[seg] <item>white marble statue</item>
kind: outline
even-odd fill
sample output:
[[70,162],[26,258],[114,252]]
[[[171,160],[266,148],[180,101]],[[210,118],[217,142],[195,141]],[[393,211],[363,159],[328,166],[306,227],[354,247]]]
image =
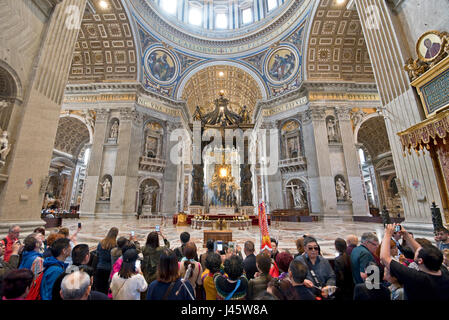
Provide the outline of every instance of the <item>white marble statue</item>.
[[119,124],[117,120],[115,120],[115,121],[111,127],[110,134],[110,138],[115,139],[117,139],[118,136]]
[[144,190],[143,193],[143,204],[146,205],[152,205],[152,198],[153,194],[156,189],[156,187],[154,186],[147,185]]
[[0,127],[0,163],[4,164],[10,151],[11,147],[8,140],[8,132],[5,130],[4,132]]
[[102,186],[102,196],[99,198],[102,200],[108,200],[110,199],[111,183],[109,179],[107,178],[105,178],[103,182],[103,183],[99,184]]
[[336,126],[336,121],[333,119],[329,119],[327,123],[328,137],[329,141],[334,141],[337,139]]
[[343,182],[341,178],[338,178],[335,184],[337,199],[338,200],[343,200],[341,201],[348,200],[348,191],[347,191],[345,183]]
[[303,191],[303,190],[299,187],[295,189],[292,189],[293,193],[294,203],[295,208],[303,208],[306,206],[306,202]]

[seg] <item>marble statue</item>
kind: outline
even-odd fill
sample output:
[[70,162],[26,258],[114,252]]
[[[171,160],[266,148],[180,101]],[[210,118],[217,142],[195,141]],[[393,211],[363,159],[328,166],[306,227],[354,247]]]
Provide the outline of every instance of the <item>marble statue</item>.
[[11,147],[8,140],[8,132],[5,130],[4,132],[0,127],[0,134],[1,132],[0,141],[0,165],[4,165],[6,161],[8,155],[10,151]]
[[0,103],[0,119],[1,121],[2,117],[3,114],[6,110],[8,106],[8,105],[7,101],[5,101],[1,100]]
[[335,184],[336,188],[337,200],[347,200],[348,196],[348,194],[345,183],[343,182],[341,178],[338,178]]
[[306,203],[303,191],[300,187],[297,188],[293,190],[292,188],[292,191],[294,200],[294,204],[295,208],[304,208],[306,205]]
[[361,110],[360,110],[356,112],[351,112],[351,119],[353,120],[354,126],[356,126],[362,122],[366,114]]
[[329,141],[336,141],[337,139],[336,127],[336,123],[334,119],[329,119],[327,123],[328,137]]
[[100,200],[108,200],[110,199],[111,183],[109,179],[107,178],[105,178],[102,184],[101,182],[100,184],[102,187],[102,195],[100,198]]
[[118,136],[119,124],[117,120],[115,120],[115,121],[111,127],[110,134],[110,138],[115,139],[117,139]]
[[152,205],[152,198],[153,194],[156,189],[156,187],[154,186],[147,185],[144,190],[143,193],[143,204],[146,205]]

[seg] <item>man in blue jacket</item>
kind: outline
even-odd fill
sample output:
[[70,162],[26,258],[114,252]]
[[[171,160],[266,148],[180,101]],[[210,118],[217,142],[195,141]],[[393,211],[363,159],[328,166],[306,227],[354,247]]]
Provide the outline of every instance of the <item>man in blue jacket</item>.
[[52,256],[45,259],[44,262],[44,272],[40,288],[40,294],[42,300],[52,300],[52,289],[55,282],[61,273],[63,273],[68,265],[64,262],[67,257],[71,255],[71,251],[70,240],[66,238],[62,238],[55,241],[52,246],[51,249]]

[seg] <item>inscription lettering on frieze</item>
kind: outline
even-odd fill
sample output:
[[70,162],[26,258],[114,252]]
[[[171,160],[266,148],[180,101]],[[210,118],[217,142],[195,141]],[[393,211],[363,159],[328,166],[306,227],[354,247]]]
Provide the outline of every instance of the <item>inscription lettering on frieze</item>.
[[133,94],[102,94],[100,95],[87,95],[79,96],[81,95],[66,96],[64,97],[64,101],[65,103],[74,102],[84,103],[89,102],[94,102],[109,101],[107,102],[116,101],[135,101],[137,95]]
[[264,110],[263,113],[264,116],[269,116],[282,112],[287,111],[307,103],[307,97],[302,97],[301,99],[291,102],[278,106],[268,109]]
[[420,89],[424,100],[426,109],[428,114],[432,114],[442,108],[449,106],[449,69],[433,79],[423,86]]
[[182,115],[181,114],[179,110],[175,110],[166,106],[161,105],[145,99],[141,97],[139,97],[137,103],[142,106],[167,114],[174,117]]

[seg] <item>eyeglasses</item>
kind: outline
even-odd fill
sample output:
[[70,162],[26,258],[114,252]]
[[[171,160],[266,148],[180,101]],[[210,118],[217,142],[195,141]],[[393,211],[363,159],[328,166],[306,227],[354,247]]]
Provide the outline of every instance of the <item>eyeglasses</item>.
[[312,251],[313,250],[318,251],[319,249],[317,246],[315,247],[307,247],[308,250]]

